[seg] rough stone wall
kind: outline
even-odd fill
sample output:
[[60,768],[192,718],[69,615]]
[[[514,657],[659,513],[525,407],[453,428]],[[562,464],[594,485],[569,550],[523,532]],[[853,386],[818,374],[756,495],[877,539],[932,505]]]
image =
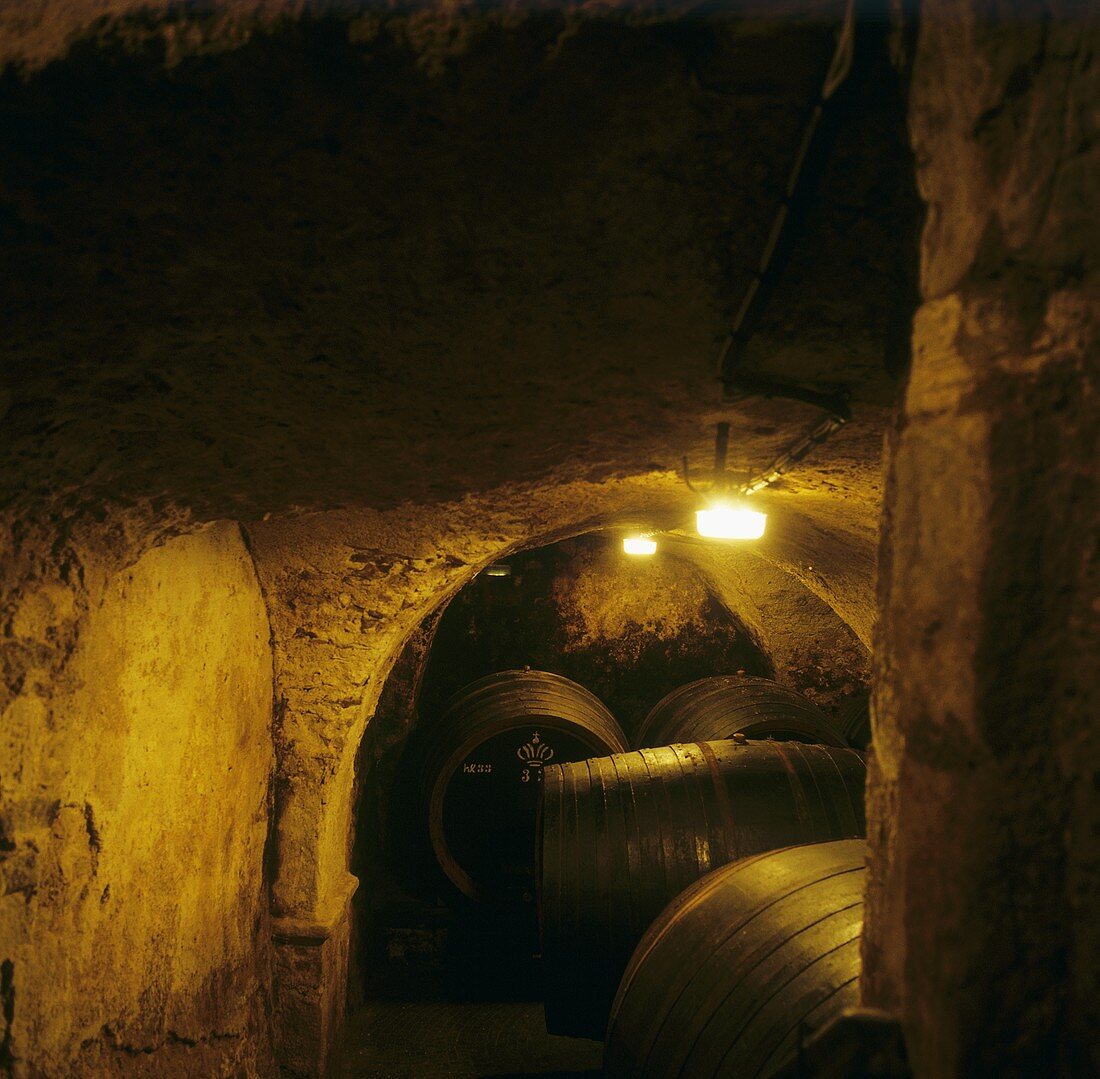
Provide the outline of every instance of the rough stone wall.
[[[570,638],[565,647],[574,652],[595,648],[607,650],[608,664],[634,678],[639,659],[652,642],[670,659],[681,653],[688,662],[692,655],[712,662],[689,677],[703,677],[743,666],[749,672],[777,678],[827,707],[869,680],[869,654],[849,626],[797,578],[769,563],[752,545],[719,545],[665,540],[660,556],[652,560],[623,559],[615,544],[608,551],[579,558],[569,575],[555,582],[555,592]],[[745,629],[759,657],[732,664],[734,650],[727,641],[730,616]],[[620,716],[627,728],[664,694],[651,691],[648,705],[640,712]],[[730,657],[719,670],[724,651]]]
[[1082,1075],[1100,1072],[1100,712],[1098,646],[1097,354],[1100,349],[1100,229],[1095,209],[1100,180],[1100,24],[1075,5],[1015,4],[1011,14],[983,3],[925,3],[912,89],[911,129],[928,216],[922,247],[923,306],[914,325],[914,367],[891,447],[879,580],[881,616],[876,647],[875,762],[869,781],[872,859],[866,926],[864,991],[869,1002],[901,1011],[918,1076]]
[[107,1075],[265,1075],[272,1074],[268,906],[262,868],[273,757],[270,734],[272,674],[268,621],[251,559],[236,525],[222,524],[129,550],[123,528],[32,546],[19,526],[5,533],[3,752],[0,757],[0,961],[3,965],[4,1017],[0,1069],[16,1076]]
[[[479,30],[441,76],[428,75],[396,24],[360,40],[345,19],[294,20],[294,10],[273,29],[221,54],[193,57],[165,71],[163,53],[114,38],[85,40],[69,57],[21,79],[9,70],[0,82],[0,234],[16,272],[0,276],[0,405],[6,429],[0,496],[27,484],[113,498],[171,498],[203,518],[249,519],[303,509],[453,500],[535,476],[587,480],[711,459],[715,418],[733,423],[730,468],[761,469],[818,417],[808,405],[750,398],[720,410],[712,362],[755,268],[833,46],[833,22],[687,19],[680,25],[600,17],[573,27],[554,14]],[[784,295],[782,325],[760,332],[748,368],[765,377],[772,354],[807,384],[850,383],[859,418],[801,473],[810,480],[826,453],[842,483],[855,462],[859,487],[876,480],[883,414],[865,404],[890,402],[882,348],[909,216],[891,195],[906,155],[856,118],[848,137],[865,148],[832,182],[800,251],[799,287]],[[65,41],[65,17],[134,6],[63,1],[6,13]],[[134,26],[183,33],[181,21],[134,20]]]
[[590,543],[571,545],[569,566],[555,576],[551,589],[552,600],[560,611],[568,638],[567,650],[577,650],[602,643],[612,646],[621,641],[626,649],[621,658],[627,662],[644,647],[637,638],[648,635],[667,642],[681,635],[706,630],[706,594],[692,568],[668,557],[667,548],[648,558],[633,558],[622,553],[616,535]]
[[519,553],[510,560],[514,575],[504,579],[480,578],[462,591],[448,607],[437,632],[424,681],[421,714],[427,722],[442,713],[450,696],[478,677],[501,670],[527,666],[564,675],[587,687],[607,706],[629,736],[656,702],[678,685],[707,675],[744,669],[770,676],[772,667],[750,634],[707,589],[692,563],[676,556],[667,542],[654,557],[634,558],[621,552],[621,533],[616,530]]
[[[401,37],[415,50],[424,68],[437,75],[447,61],[468,51],[472,42],[488,29],[515,27],[532,14],[550,15],[563,21],[563,38],[569,36],[585,18],[625,17],[642,24],[665,22],[669,16],[669,6],[661,0],[525,0],[492,5],[462,0],[276,0],[216,0],[190,9],[177,7],[171,0],[39,0],[28,10],[12,4],[0,10],[0,68],[9,63],[25,72],[37,70],[91,39],[102,42],[120,39],[131,46],[158,42],[169,66],[186,58],[236,50],[255,38],[285,27],[288,22],[336,15],[347,21],[352,38],[370,41],[386,23],[399,25]],[[810,14],[818,19],[839,18],[843,0],[739,0],[729,6],[729,14],[759,20]]]
[[[835,711],[838,705],[870,684],[871,653],[851,625],[788,570],[771,563],[756,550],[733,547],[698,546],[691,555],[716,596],[754,634],[771,661],[777,680],[798,690],[827,711]],[[814,554],[802,567],[804,574],[813,574]],[[848,614],[857,597],[849,592]],[[869,592],[872,577],[868,575],[864,586]],[[857,551],[852,560],[859,562]]]

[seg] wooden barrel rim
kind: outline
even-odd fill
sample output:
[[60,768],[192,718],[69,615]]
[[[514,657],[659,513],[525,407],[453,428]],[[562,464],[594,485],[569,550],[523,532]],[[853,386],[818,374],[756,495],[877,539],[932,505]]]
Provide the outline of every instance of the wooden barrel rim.
[[447,842],[443,826],[443,807],[446,793],[457,766],[468,753],[488,739],[546,721],[585,744],[597,754],[606,753],[607,743],[600,739],[600,735],[571,720],[544,714],[533,714],[519,717],[519,721],[495,728],[490,731],[475,731],[459,744],[444,760],[442,765],[436,772],[429,799],[428,812],[428,824],[430,841],[439,864],[448,878],[468,897],[483,902],[489,898],[454,857]]
[[[704,935],[690,937],[691,946],[701,950],[713,968],[720,955],[754,923],[766,925],[771,909],[796,901],[799,894],[852,875],[857,892],[840,905],[818,911],[811,920],[779,924],[790,936],[760,935],[736,981],[711,981],[701,965],[681,964],[672,977],[654,982],[650,971],[647,1008],[640,1012],[635,1004],[626,1029],[632,1032],[632,1052],[658,1069],[668,1066],[667,1052],[679,1036],[671,1018],[686,1008],[705,1017],[694,1033],[689,1054],[679,1060],[683,1067],[733,996],[740,994],[747,1002],[745,977],[797,936],[840,918],[838,940],[794,972],[800,977],[817,964],[831,960],[860,940],[867,868],[865,840],[845,839],[819,844],[797,845],[754,855],[724,867],[690,885],[657,918],[639,944],[622,979],[608,1022],[606,1037],[609,1045],[618,1039],[624,1045],[625,1031],[616,1030],[625,1001],[631,996],[639,977],[653,961],[654,952],[664,946],[666,962],[675,934],[735,878],[749,870],[743,905],[734,916],[711,921]],[[756,1003],[738,1019],[740,1026],[732,1031],[723,1024],[721,1041],[713,1046],[705,1066],[697,1060],[691,1074],[720,1074],[764,1004]],[[753,1050],[756,1060],[741,1061],[748,1074],[769,1075],[785,1050],[781,1037],[772,1044],[767,1040],[776,1028],[774,1022]],[[804,1011],[794,1017],[799,1024],[860,979],[858,972],[821,995],[805,995],[801,1002]],[[807,880],[792,858],[812,857],[816,850],[831,861],[822,873]],[[793,872],[781,874],[764,889],[767,877],[754,879],[753,864],[770,862],[783,871],[785,860]],[[767,988],[769,1003],[785,991],[788,968],[778,966]],[[626,1075],[620,1066],[608,1074]],[[722,1053],[720,1062],[712,1050]]]
[[[659,917],[639,945],[622,980],[617,997],[623,996],[630,988],[638,971],[656,946],[661,943],[670,931],[676,928],[677,919],[683,911],[693,908],[706,900],[708,893],[723,885],[725,878],[720,869],[742,868],[755,861],[810,845],[797,845],[755,855],[725,866],[689,886]],[[719,943],[723,942],[782,901],[822,882],[848,873],[864,871],[865,866],[842,868],[772,897],[770,901],[753,909],[750,916],[732,926],[726,926],[726,934]],[[616,1012],[613,1006],[612,1019]]]
[[[668,734],[657,726],[660,719],[667,726],[669,712],[681,707],[680,701],[703,692],[706,699],[718,696],[726,689],[746,688],[752,691],[750,698],[762,692],[776,694],[779,699],[785,699],[805,710],[804,721],[812,719],[816,744],[829,745],[839,748],[851,745],[820,707],[798,691],[774,679],[755,675],[727,674],[706,677],[684,684],[666,694],[645,716],[634,739],[637,743],[644,744],[651,738]],[[759,740],[771,738],[773,732],[787,730],[790,725],[775,717],[769,717],[760,722],[750,724],[744,729],[748,737]],[[705,741],[705,738],[670,736],[668,740],[674,742]]]
[[[710,893],[722,888],[731,873],[744,871],[755,863],[773,859],[779,856],[827,844],[797,844],[775,850],[762,852],[728,864],[692,883],[672,901],[652,924],[635,951],[621,982],[612,1011],[613,1020],[620,999],[626,994],[637,973],[653,950],[677,924],[682,912],[705,902]],[[753,909],[749,918],[730,929],[731,933],[737,931],[751,920],[783,899],[818,883],[847,873],[866,871],[866,861],[860,864],[840,866],[830,873],[773,896],[770,901]],[[866,851],[866,840],[856,839],[829,840],[829,844],[861,844]]]

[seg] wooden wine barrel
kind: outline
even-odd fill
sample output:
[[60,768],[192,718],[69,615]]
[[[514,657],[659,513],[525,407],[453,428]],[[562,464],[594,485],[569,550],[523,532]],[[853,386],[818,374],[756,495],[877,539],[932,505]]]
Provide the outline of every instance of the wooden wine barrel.
[[849,744],[858,749],[865,750],[869,748],[872,740],[870,716],[870,691],[862,691],[844,703],[838,711],[836,725]]
[[636,743],[643,746],[660,746],[674,743],[729,739],[738,733],[753,739],[771,738],[780,741],[797,741],[820,745],[847,746],[847,742],[827,715],[804,696],[769,679],[742,675],[722,675],[691,682],[670,692],[648,713],[638,732]]
[[541,671],[515,670],[497,673],[478,680],[454,695],[440,721],[429,732],[422,774],[422,796],[426,807],[428,834],[438,864],[461,893],[481,902],[532,902],[534,893],[535,825],[538,792],[546,766],[626,750],[626,738],[612,715],[592,693],[565,677]]
[[760,852],[798,844],[866,835],[863,802],[865,767],[862,756],[852,749],[785,742],[722,741],[661,747],[550,768],[544,777],[540,819],[539,911],[547,1029],[553,1033],[595,1037],[603,1035],[614,994],[632,952],[654,918],[686,886],[721,865]]
[[721,868],[688,888],[653,923],[631,959],[612,1008],[605,1055],[605,1075],[611,1079],[705,1079],[772,1075],[797,1053],[798,1045],[849,1007],[857,1007],[866,848],[864,841],[850,840],[785,849],[753,857]]

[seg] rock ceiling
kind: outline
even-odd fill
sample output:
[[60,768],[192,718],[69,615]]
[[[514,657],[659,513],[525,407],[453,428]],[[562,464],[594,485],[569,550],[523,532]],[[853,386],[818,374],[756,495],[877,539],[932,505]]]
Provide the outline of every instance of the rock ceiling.
[[[835,11],[777,22],[737,16],[638,17],[545,10],[496,18],[448,15],[449,37],[424,14],[279,18],[248,25],[216,13],[193,22],[152,15],[70,25],[51,4],[39,24],[2,25],[15,61],[0,81],[0,235],[9,269],[0,281],[0,402],[6,434],[0,496],[11,506],[45,500],[70,512],[147,500],[203,517],[255,517],[303,509],[441,502],[512,484],[588,481],[676,469],[684,452],[705,464],[714,420],[732,420],[731,467],[756,469],[816,419],[812,407],[779,400],[720,405],[713,361],[760,252],[834,43]],[[857,420],[786,484],[812,499],[844,495],[877,505],[880,440],[915,256],[916,207],[899,105],[879,69],[841,129],[816,207],[745,363],[752,372],[820,387],[851,385]]]

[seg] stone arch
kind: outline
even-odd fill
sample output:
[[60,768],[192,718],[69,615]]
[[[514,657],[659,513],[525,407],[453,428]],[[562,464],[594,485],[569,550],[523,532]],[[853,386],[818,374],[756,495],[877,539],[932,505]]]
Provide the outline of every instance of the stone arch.
[[[665,527],[689,522],[692,503],[678,477],[668,473],[645,473],[615,481],[504,488],[460,503],[402,507],[386,512],[352,508],[255,523],[247,527],[272,625],[278,703],[275,736],[277,763],[272,902],[284,1053],[291,1053],[303,1027],[320,1031],[326,1045],[340,1023],[346,974],[349,900],[357,883],[348,871],[356,754],[386,677],[410,632],[489,563],[515,551],[626,522],[655,521]],[[871,596],[870,562],[856,546],[855,571],[843,563],[844,533],[836,540],[826,523],[802,525],[794,554],[787,539],[761,546],[759,558],[836,609],[838,619],[855,621]],[[776,516],[775,533],[801,518],[786,511],[782,497],[764,501]],[[795,557],[822,550],[830,556],[814,571],[803,569]],[[721,577],[721,565],[711,565],[709,575]]]

